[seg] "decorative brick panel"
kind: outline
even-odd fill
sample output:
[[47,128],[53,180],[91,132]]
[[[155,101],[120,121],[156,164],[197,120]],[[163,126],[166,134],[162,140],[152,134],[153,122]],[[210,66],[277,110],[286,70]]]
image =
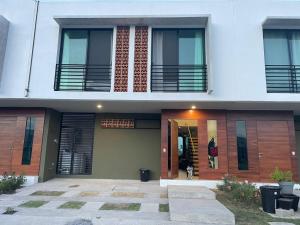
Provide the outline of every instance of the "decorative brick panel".
[[148,27],[146,26],[137,26],[135,29],[135,42],[134,63],[134,92],[147,92],[147,74],[148,54]]
[[129,36],[130,28],[127,26],[121,26],[117,27],[116,50],[115,61],[115,72],[114,91],[117,92],[127,92],[128,80],[128,69],[129,49]]
[[101,120],[101,127],[104,128],[118,128],[129,129],[133,129],[134,127],[134,120],[132,119],[103,119],[105,120]]

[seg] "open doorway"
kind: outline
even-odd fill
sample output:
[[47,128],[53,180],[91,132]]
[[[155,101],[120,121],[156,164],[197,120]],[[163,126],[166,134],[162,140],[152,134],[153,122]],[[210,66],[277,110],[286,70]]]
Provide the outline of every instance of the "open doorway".
[[190,179],[188,172],[189,170],[192,175],[192,179],[197,179],[199,174],[198,145],[198,139],[197,120],[186,120],[174,119],[168,121],[168,161],[169,177],[175,179],[184,179],[182,180]]

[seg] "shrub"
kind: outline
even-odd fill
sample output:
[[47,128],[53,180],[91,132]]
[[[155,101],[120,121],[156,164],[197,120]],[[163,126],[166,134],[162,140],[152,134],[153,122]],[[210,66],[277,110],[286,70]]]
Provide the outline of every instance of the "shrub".
[[16,189],[17,189],[21,188],[24,183],[26,182],[26,178],[23,175],[17,176],[13,173],[10,175],[9,175],[6,173],[4,173],[2,178],[0,181],[0,194],[5,194],[14,193]]
[[236,178],[231,176],[225,176],[223,179],[223,184],[217,186],[219,190],[224,191],[229,193],[233,199],[238,201],[242,201],[248,204],[254,204],[252,203],[258,204],[260,201],[260,193],[258,189],[253,184],[244,182],[238,182]]
[[292,177],[293,175],[291,171],[286,171],[280,170],[277,166],[271,175],[271,178],[275,181],[279,183],[280,182],[290,182],[292,181]]

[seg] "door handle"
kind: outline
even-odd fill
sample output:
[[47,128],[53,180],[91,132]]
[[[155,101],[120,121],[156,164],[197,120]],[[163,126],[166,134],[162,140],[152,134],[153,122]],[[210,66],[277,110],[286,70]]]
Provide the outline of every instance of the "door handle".
[[13,151],[13,144],[10,144],[8,149],[10,150],[8,151]]
[[263,157],[263,153],[259,153],[258,155],[260,159],[261,158]]

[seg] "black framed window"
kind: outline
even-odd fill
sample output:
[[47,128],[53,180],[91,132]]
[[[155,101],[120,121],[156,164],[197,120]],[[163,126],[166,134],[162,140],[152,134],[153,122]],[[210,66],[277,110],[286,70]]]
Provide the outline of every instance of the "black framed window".
[[162,29],[153,29],[152,38],[152,82],[151,87],[152,91],[206,91],[206,70],[205,47],[205,29],[197,28],[193,29],[189,28],[167,29]]
[[280,29],[276,30],[272,29],[264,29],[264,50],[266,69],[267,87],[267,91],[271,93],[283,93],[300,92],[300,74],[299,76],[300,68],[300,30],[284,30]]
[[28,117],[26,120],[26,124],[25,131],[23,147],[22,161],[22,165],[29,165],[31,164],[32,148],[33,146],[34,132],[36,120],[34,117]]
[[56,76],[55,90],[71,90],[94,91],[110,91],[110,86],[112,51],[112,45],[113,29],[62,29],[61,44],[59,64],[57,65]]
[[241,170],[248,170],[248,159],[247,140],[247,136],[246,125],[246,121],[236,121],[236,132],[237,144],[238,162],[238,169]]

